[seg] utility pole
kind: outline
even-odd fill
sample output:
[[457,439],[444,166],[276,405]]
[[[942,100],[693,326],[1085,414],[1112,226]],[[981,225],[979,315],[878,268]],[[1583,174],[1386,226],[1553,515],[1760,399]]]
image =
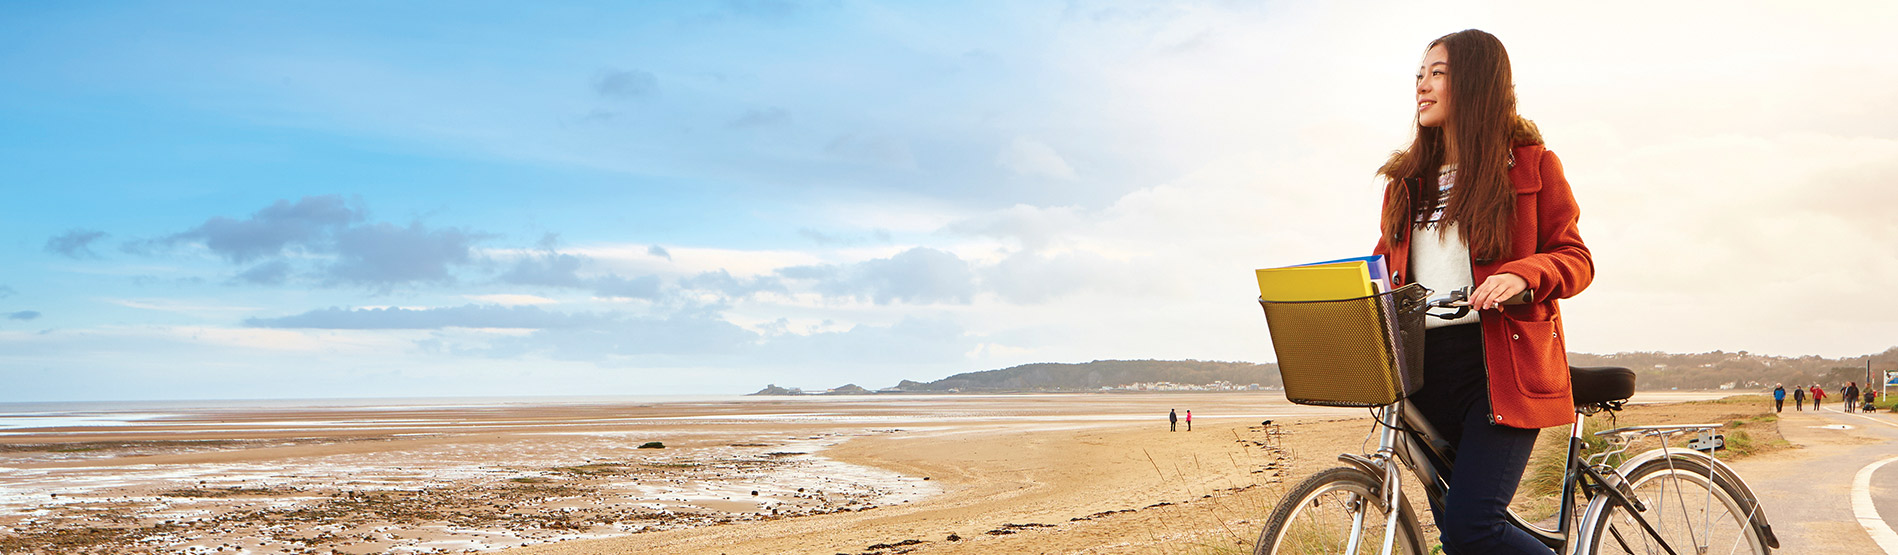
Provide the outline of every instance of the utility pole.
[[[1872,357],[1868,356],[1867,361],[1867,374],[1868,380],[1874,379],[1874,374],[1872,362]],[[1881,385],[1881,389],[1879,397],[1882,399],[1884,397],[1885,389],[1885,383],[1887,380],[1883,379],[1883,376],[1879,376],[1875,378]]]
[[[1878,373],[1877,378],[1881,384],[1881,388],[1880,397],[1882,398],[1889,393],[1890,385],[1890,381],[1887,376],[1888,372],[1886,373]],[[1867,363],[1868,375],[1873,374],[1872,369],[1872,363],[1869,357]]]

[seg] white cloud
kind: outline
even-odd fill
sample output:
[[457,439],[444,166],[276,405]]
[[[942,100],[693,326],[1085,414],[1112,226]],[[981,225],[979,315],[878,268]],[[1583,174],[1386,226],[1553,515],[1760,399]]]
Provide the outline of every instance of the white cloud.
[[385,353],[406,347],[412,338],[408,336],[350,330],[329,330],[313,331],[197,326],[103,326],[81,330],[62,330],[46,333],[11,332],[0,335],[0,343],[7,344],[11,354],[23,357],[55,355],[77,346],[86,346],[100,353],[118,353],[132,355],[144,353],[175,355],[181,350],[202,352],[206,349],[229,353]]
[[739,276],[765,275],[779,267],[822,263],[826,261],[822,255],[815,252],[784,249],[749,249],[675,246],[666,248],[670,259],[656,257],[649,253],[646,244],[614,244],[574,246],[561,251],[593,258],[599,269],[627,275],[643,275],[656,274],[675,277],[724,270]]
[[1042,142],[1026,138],[1017,138],[999,151],[995,159],[998,165],[1019,175],[1030,177],[1069,180],[1074,179],[1076,175],[1074,170],[1061,155],[1048,145]]
[[965,219],[949,223],[945,229],[958,233],[1014,240],[1024,248],[1031,250],[1040,250],[1054,244],[1064,235],[1076,232],[1084,222],[1084,216],[1079,208],[1070,206],[1056,207],[1039,207],[1021,204],[1017,204],[1006,209],[975,215]]
[[556,304],[557,300],[533,295],[519,294],[489,294],[487,295],[464,295],[465,298],[491,304],[507,306]]
[[233,314],[257,311],[260,307],[226,305],[182,299],[150,298],[136,299],[108,299],[100,299],[109,303],[130,308],[202,316],[229,316]]

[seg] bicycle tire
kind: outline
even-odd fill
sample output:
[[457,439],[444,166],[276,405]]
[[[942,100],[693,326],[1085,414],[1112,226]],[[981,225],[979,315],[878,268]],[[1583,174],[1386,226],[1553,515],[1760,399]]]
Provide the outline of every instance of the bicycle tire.
[[[1642,515],[1676,553],[1769,555],[1772,550],[1759,530],[1749,522],[1749,515],[1757,506],[1757,501],[1746,497],[1745,490],[1702,462],[1688,458],[1670,457],[1646,462],[1627,474],[1626,481],[1638,500],[1647,507]],[[1630,516],[1631,508],[1612,503],[1605,495],[1596,500],[1604,505],[1590,513],[1581,529],[1588,542],[1584,552],[1590,555],[1645,555],[1668,552]]]
[[[1381,547],[1389,508],[1384,506],[1381,480],[1358,468],[1337,467],[1324,470],[1301,481],[1285,495],[1274,509],[1254,548],[1253,555],[1283,555],[1340,554],[1346,552],[1352,521],[1353,506],[1367,508],[1361,521],[1363,530],[1356,554],[1376,554]],[[1399,519],[1393,553],[1425,555],[1422,533],[1415,514],[1409,503],[1400,496],[1398,506]]]

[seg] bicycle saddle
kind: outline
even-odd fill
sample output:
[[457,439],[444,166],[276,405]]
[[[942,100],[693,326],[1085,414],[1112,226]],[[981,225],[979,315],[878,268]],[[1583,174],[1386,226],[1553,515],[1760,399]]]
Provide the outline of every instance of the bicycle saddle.
[[1570,372],[1574,405],[1583,406],[1604,402],[1626,400],[1634,394],[1636,379],[1635,373],[1630,369],[1618,367],[1569,367]]

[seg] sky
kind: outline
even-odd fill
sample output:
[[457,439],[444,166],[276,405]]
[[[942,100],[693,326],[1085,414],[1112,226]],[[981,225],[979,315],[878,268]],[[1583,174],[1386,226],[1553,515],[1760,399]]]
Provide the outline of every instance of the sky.
[[1561,304],[1571,352],[1737,351],[1786,356],[1856,356],[1898,347],[1898,296],[1885,292],[1898,260],[1898,3],[1608,2],[894,2],[753,0],[722,2],[223,2],[7,3],[0,10],[0,401],[426,396],[735,394],[775,384],[816,390],[851,383],[874,388],[1026,363],[1123,359],[1274,360],[1251,270],[1368,253],[1377,238],[1378,165],[1412,133],[1416,65],[1430,39],[1469,27],[1493,32],[1510,50],[1521,114],[1536,121],[1574,188],[1598,275],[1586,292]]

